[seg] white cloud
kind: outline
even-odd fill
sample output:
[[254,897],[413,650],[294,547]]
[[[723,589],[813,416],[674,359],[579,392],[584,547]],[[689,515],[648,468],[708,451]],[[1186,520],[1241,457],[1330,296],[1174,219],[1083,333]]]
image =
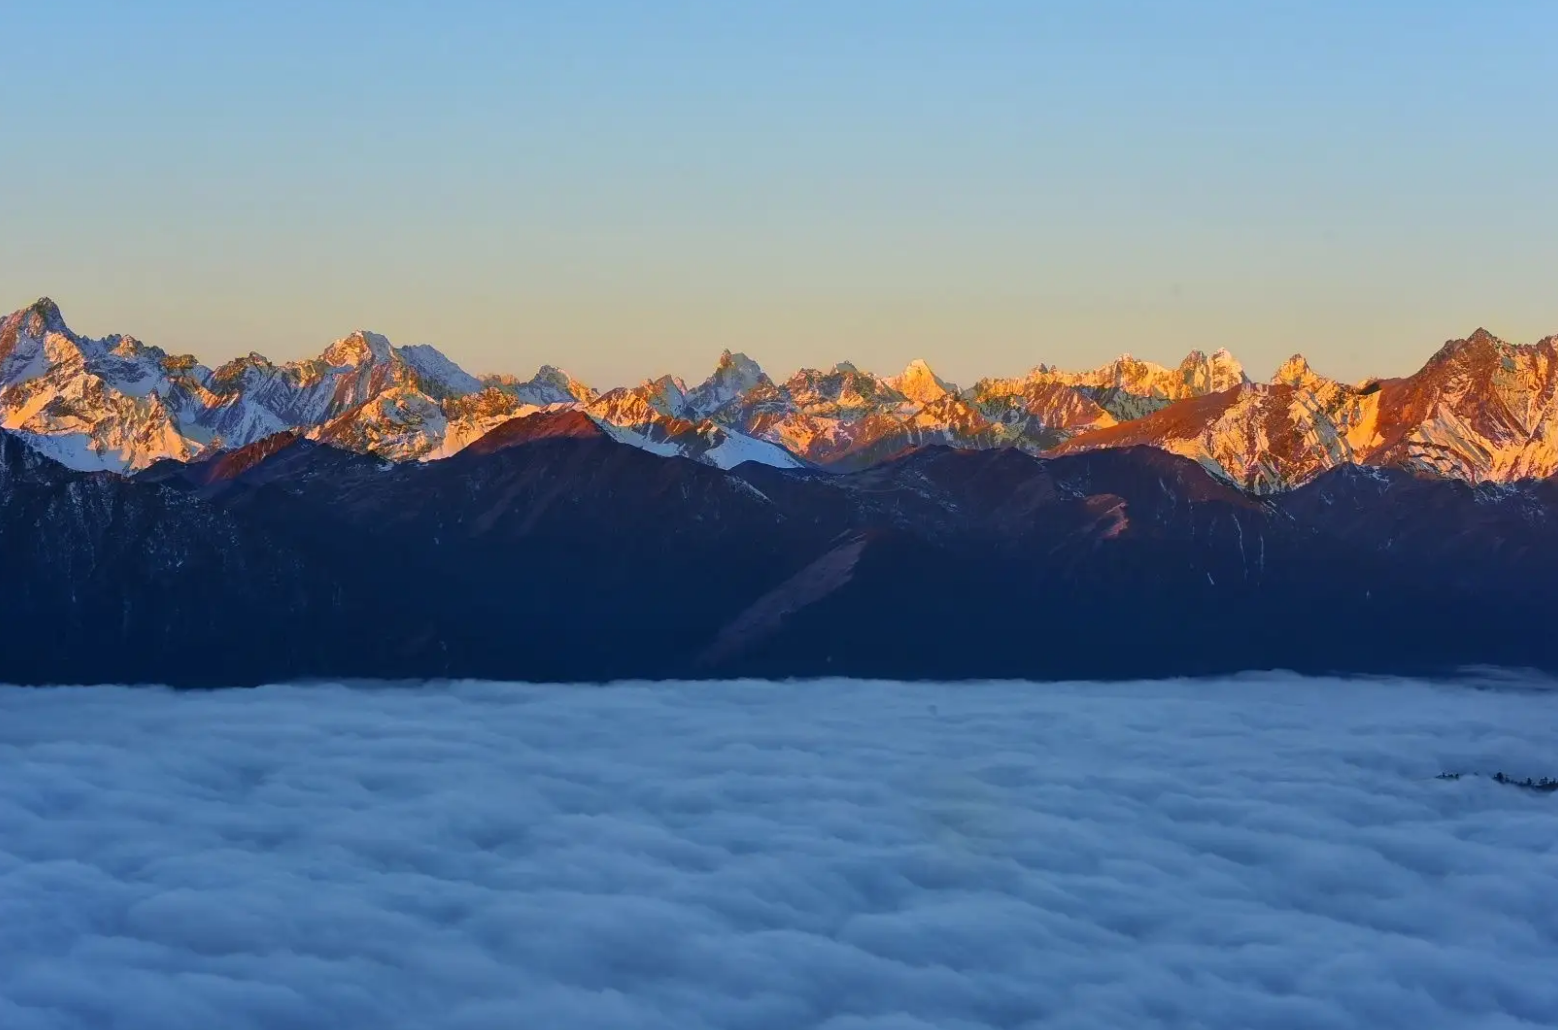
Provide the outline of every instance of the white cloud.
[[1558,1024],[1558,800],[1476,779],[1434,780],[1445,769],[1550,776],[1558,759],[1558,692],[1262,677],[1213,682],[1112,685],[719,684],[567,688],[466,684],[411,690],[317,686],[190,694],[108,688],[0,691],[0,1027],[33,1028],[453,1027],[873,1028],[1023,1026],[1508,1027]]

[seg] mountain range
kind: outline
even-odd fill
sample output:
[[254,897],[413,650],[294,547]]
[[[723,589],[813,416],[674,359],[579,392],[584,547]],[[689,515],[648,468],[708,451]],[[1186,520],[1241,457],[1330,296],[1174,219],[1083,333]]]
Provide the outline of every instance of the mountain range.
[[775,381],[737,354],[692,389],[670,378],[599,394],[551,368],[526,381],[470,376],[434,350],[353,333],[313,360],[277,366],[253,355],[212,370],[124,337],[83,340],[43,301],[0,323],[0,626],[0,682],[150,681],[192,686],[317,677],[450,677],[582,681],[622,678],[843,675],[938,679],[1175,676],[1278,667],[1314,672],[1432,674],[1475,663],[1558,669],[1558,480],[1547,475],[1552,341],[1517,349],[1481,333],[1446,346],[1415,376],[1346,387],[1290,361],[1270,384],[1252,384],[1227,354],[1193,355],[1175,371],[1128,359],[1091,374],[1050,370],[958,390],[920,363],[887,380],[845,365]]
[[577,411],[614,440],[660,455],[684,457],[725,470],[749,461],[775,467],[857,471],[937,443],[964,450],[1012,449],[1049,457],[1143,444],[1190,458],[1218,478],[1255,495],[1293,490],[1340,466],[1361,465],[1474,483],[1508,483],[1551,476],[1558,465],[1558,336],[1527,345],[1507,344],[1483,330],[1445,344],[1413,375],[1346,385],[1316,372],[1301,355],[1288,360],[1269,382],[1252,382],[1228,351],[1193,352],[1173,369],[1126,356],[1091,372],[1067,372],[1042,364],[1022,378],[983,379],[962,390],[917,360],[896,376],[880,377],[846,362],[776,380],[743,354],[723,353],[708,378],[693,387],[672,376],[600,392],[547,365],[530,378],[470,374],[430,345],[396,346],[379,334],[360,330],[332,343],[316,358],[279,365],[252,353],[214,368],[122,335],[93,340],[70,331],[57,306],[43,298],[0,321],[0,425],[39,452],[75,470],[133,473],[163,460],[188,461],[250,446],[282,432],[395,462],[446,460],[515,418],[544,412]]

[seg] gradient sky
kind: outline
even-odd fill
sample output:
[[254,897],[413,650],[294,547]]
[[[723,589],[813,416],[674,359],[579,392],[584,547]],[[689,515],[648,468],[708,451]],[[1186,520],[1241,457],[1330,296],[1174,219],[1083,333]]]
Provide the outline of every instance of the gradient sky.
[[1177,2],[600,2],[25,0],[6,6],[0,113],[0,309],[50,294],[80,332],[122,332],[214,362],[254,348],[280,360],[311,354],[356,326],[381,330],[398,343],[433,342],[471,370],[525,372],[550,360],[601,386],[669,371],[701,379],[722,347],[745,350],[776,373],[848,359],[885,373],[919,355],[951,379],[1018,373],[1042,361],[1089,368],[1124,352],[1172,364],[1190,347],[1230,347],[1259,378],[1297,349],[1340,378],[1410,372],[1442,341],[1480,326],[1524,342],[1558,329],[1558,78],[1552,70],[1558,3],[1429,0]]

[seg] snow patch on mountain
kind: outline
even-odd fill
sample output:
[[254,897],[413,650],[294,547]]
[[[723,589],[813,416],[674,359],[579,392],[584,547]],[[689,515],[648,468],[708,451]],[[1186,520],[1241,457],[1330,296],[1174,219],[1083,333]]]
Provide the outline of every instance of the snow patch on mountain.
[[722,430],[722,440],[703,454],[704,459],[719,468],[730,469],[747,462],[752,462],[778,468],[803,468],[803,463],[787,450],[772,443],[728,430]]

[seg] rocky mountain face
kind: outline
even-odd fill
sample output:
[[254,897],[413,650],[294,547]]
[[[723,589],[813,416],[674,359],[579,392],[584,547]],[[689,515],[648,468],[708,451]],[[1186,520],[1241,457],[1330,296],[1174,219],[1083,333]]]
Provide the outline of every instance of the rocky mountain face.
[[709,377],[693,387],[672,376],[600,392],[547,365],[530,379],[472,375],[429,345],[397,347],[378,334],[360,331],[333,343],[317,358],[277,365],[254,353],[213,369],[121,335],[93,341],[71,332],[53,303],[44,299],[0,321],[0,424],[40,451],[77,470],[136,471],[164,459],[187,461],[289,432],[336,447],[400,462],[449,458],[514,418],[562,409],[581,412],[619,443],[724,469],[746,462],[851,472],[937,445],[976,450],[1010,448],[1043,456],[1144,444],[1192,459],[1221,479],[1257,494],[1289,491],[1341,466],[1364,465],[1478,483],[1542,478],[1558,471],[1558,336],[1525,346],[1506,344],[1482,330],[1446,345],[1413,376],[1348,385],[1326,378],[1296,355],[1267,382],[1253,383],[1228,351],[1193,352],[1173,369],[1127,356],[1091,372],[1067,372],[1043,364],[1020,378],[984,379],[963,390],[917,360],[898,375],[882,378],[844,361],[827,370],[803,369],[779,381],[742,354],[723,353]]
[[125,336],[94,340],[71,332],[54,303],[44,299],[0,322],[0,426],[17,433],[35,448],[78,470],[135,471],[162,459],[186,460],[213,452],[243,447],[279,432],[298,432],[331,445],[400,461],[441,459],[455,453],[510,419],[544,410],[575,408],[586,411],[619,440],[663,455],[678,455],[717,465],[753,460],[792,466],[801,462],[781,448],[689,414],[682,387],[669,378],[602,395],[552,366],[543,366],[532,379],[472,376],[430,345],[397,348],[381,335],[361,330],[331,344],[318,358],[278,365],[254,353],[211,370],[189,356],[172,356]]
[[1076,435],[1058,448],[1058,454],[1144,443],[1190,457],[1233,482],[1258,492],[1274,492],[1306,483],[1327,470],[1346,465],[1365,465],[1476,483],[1503,483],[1553,476],[1558,463],[1558,336],[1525,346],[1506,343],[1480,329],[1466,339],[1447,342],[1415,375],[1346,385],[1317,374],[1300,355],[1287,361],[1268,384],[1247,384],[1168,406],[1136,420]]
[[1265,668],[1425,674],[1476,662],[1558,669],[1558,642],[1546,626],[1558,594],[1558,489],[1553,480],[1482,486],[1346,465],[1276,497],[1252,496],[1194,461],[1153,447],[1124,447],[1040,459],[1012,447],[973,451],[936,446],[844,473],[746,462],[728,470],[623,444],[589,412],[566,408],[517,416],[441,462],[395,462],[290,432],[189,461],[161,460],[133,476],[70,470],[0,432],[0,614],[11,634],[0,656],[0,681],[164,681],[194,685],[320,676],[412,677],[463,676],[569,681],[676,676],[1095,677],[1188,675]]

